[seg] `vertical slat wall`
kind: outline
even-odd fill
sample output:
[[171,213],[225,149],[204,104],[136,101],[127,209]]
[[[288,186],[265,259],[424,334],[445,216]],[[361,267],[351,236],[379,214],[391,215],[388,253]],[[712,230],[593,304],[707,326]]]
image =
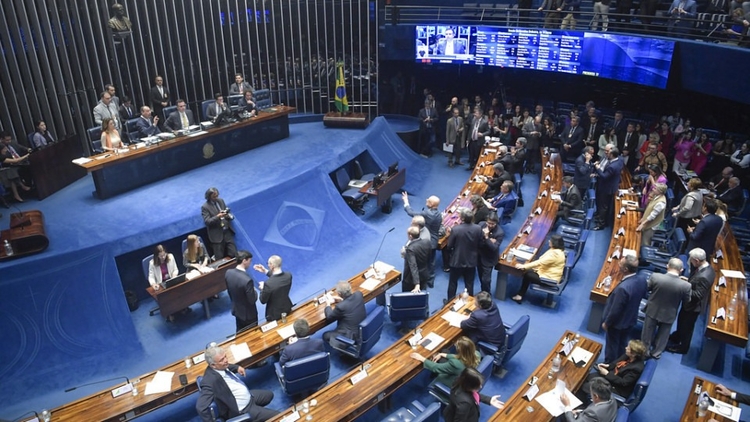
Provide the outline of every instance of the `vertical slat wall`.
[[[271,88],[274,102],[296,106],[300,112],[323,113],[332,109],[336,61],[346,63],[347,90],[352,111],[377,115],[377,102],[371,89],[375,82],[377,56],[377,14],[373,13],[376,0],[120,0],[132,24],[132,34],[124,37],[113,34],[108,25],[113,2],[104,0],[5,0],[0,3],[0,127],[24,144],[37,119],[43,119],[58,139],[73,133],[81,134],[94,125],[91,113],[105,84],[115,84],[118,97],[129,96],[136,106],[149,103],[148,92],[156,75],[162,75],[173,99],[184,98],[196,113],[201,102],[219,92],[226,94],[235,74],[240,72],[255,89]],[[88,149],[85,136],[80,137]]]

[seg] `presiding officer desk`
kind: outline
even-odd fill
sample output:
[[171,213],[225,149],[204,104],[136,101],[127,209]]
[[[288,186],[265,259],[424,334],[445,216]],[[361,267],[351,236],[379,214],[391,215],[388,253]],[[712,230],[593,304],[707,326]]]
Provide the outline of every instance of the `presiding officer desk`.
[[96,196],[105,199],[195,168],[289,137],[289,114],[297,109],[287,106],[276,106],[259,112],[257,116],[239,122],[216,128],[211,128],[202,133],[177,137],[159,142],[150,146],[138,147],[131,145],[126,152],[118,155],[113,152],[108,152],[91,157],[91,161],[78,164],[92,174],[96,190]]
[[700,391],[707,391],[710,397],[735,406],[739,406],[737,402],[729,397],[717,394],[716,389],[716,385],[712,382],[696,376],[689,390],[686,403],[682,414],[679,420],[681,422],[695,422],[706,421],[713,418],[720,422],[730,422],[732,419],[726,417],[710,411],[703,417],[698,417],[698,400],[701,393],[695,394],[696,388],[700,386]]
[[[602,265],[599,275],[594,281],[590,294],[592,306],[587,327],[588,331],[596,333],[600,331],[605,303],[611,291],[613,291],[622,280],[623,275],[620,271],[619,263],[620,259],[614,256],[618,247],[620,258],[624,255],[624,249],[635,251],[636,256],[640,256],[641,238],[641,233],[636,231],[641,216],[641,212],[626,210],[624,214],[620,215],[620,211],[623,206],[622,200],[638,202],[639,198],[636,193],[627,193],[621,196],[615,194],[613,209],[615,217],[612,232],[612,237],[605,260]],[[632,177],[626,169],[622,171],[619,189],[628,191],[632,186]],[[609,290],[605,292],[603,280],[608,276],[612,278]],[[617,234],[622,233],[623,229],[625,234]]]
[[[197,391],[196,378],[204,373],[206,366],[205,362],[191,365],[188,369],[183,359],[158,369],[158,371],[174,372],[169,392],[145,395],[146,384],[152,380],[157,371],[149,372],[138,377],[138,393],[135,397],[130,393],[114,398],[110,392],[114,388],[126,385],[122,383],[51,410],[51,421],[68,421],[75,422],[92,420],[101,421],[119,421],[130,420],[187,396]],[[324,313],[325,306],[318,304],[317,298],[312,298],[296,306],[288,317],[286,323],[279,322],[279,326],[264,332],[257,326],[240,333],[232,339],[222,342],[221,346],[226,347],[230,362],[246,367],[255,364],[279,351],[282,345],[288,341],[279,334],[280,329],[290,327],[296,319],[304,318],[309,322],[311,334],[327,326]],[[353,291],[362,291],[365,301],[371,301],[401,281],[401,272],[391,269],[373,290],[368,290],[362,287],[365,270],[348,280],[351,284]],[[252,356],[241,360],[235,359],[229,346],[247,344]],[[188,380],[187,385],[181,386],[179,380],[180,374],[185,374]],[[190,356],[190,358],[203,356],[203,350]]]
[[554,356],[561,351],[563,339],[567,338],[572,340],[576,334],[567,330],[555,344],[550,352],[521,387],[505,401],[505,406],[490,417],[488,421],[509,421],[516,422],[521,421],[536,422],[551,421],[555,419],[537,400],[528,401],[524,396],[530,387],[528,383],[535,377],[539,378],[536,383],[539,387],[539,392],[537,396],[554,389],[557,379],[564,380],[568,390],[574,393],[581,387],[602,349],[602,344],[581,336],[577,346],[593,354],[584,365],[579,367],[565,356],[561,354],[561,367],[559,372],[551,378],[548,377]]
[[552,192],[561,192],[563,171],[560,157],[558,153],[542,154],[541,161],[542,167],[539,190],[528,217],[519,229],[518,235],[514,236],[501,255],[496,268],[498,270],[496,282],[495,298],[502,300],[507,299],[507,275],[521,276],[524,272],[516,268],[515,264],[522,263],[515,257],[508,259],[513,251],[523,245],[537,249],[530,260],[535,259],[544,245],[544,241],[556,220],[559,204],[552,200]]
[[[442,316],[449,312],[454,300],[450,303],[419,325],[422,330],[422,335],[426,337],[433,332],[444,339],[431,352],[419,344],[414,350],[407,342],[413,333],[407,335],[358,367],[345,374],[337,381],[328,385],[304,400],[317,400],[317,405],[309,409],[314,421],[352,421],[392,394],[423,370],[423,363],[409,357],[409,353],[416,352],[426,357],[430,356],[453,344],[462,333],[460,328],[451,326]],[[366,368],[367,376],[353,385],[350,379],[359,373],[362,367]],[[473,310],[475,306],[474,298],[469,297],[467,301],[458,312],[462,313],[466,310]],[[281,421],[294,413],[294,407],[282,412],[274,421]],[[305,420],[307,415],[302,414],[300,420]],[[298,404],[297,409],[302,409]]]

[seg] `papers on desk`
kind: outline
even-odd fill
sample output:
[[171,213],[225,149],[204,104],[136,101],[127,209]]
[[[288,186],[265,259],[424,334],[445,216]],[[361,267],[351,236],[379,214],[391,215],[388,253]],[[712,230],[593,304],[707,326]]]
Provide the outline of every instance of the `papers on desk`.
[[348,185],[349,188],[359,189],[361,188],[368,183],[367,181],[363,180],[350,180],[349,184]]
[[550,197],[553,201],[561,200],[561,195],[557,193],[552,193]]
[[719,319],[725,319],[726,315],[726,311],[724,307],[720,307],[717,311],[716,318]]
[[537,251],[537,248],[531,247],[527,245],[523,244],[516,248],[515,253],[515,257],[524,261],[528,261],[532,259],[534,255]]
[[637,257],[637,253],[635,250],[624,248],[623,251],[622,255],[625,256],[632,256]]
[[294,335],[295,335],[295,331],[294,330],[293,325],[290,324],[277,330],[277,333],[285,340]]
[[[491,138],[493,139],[493,142],[491,142],[487,145],[494,148],[496,148],[502,145],[502,143],[498,141],[494,141],[495,138]],[[485,151],[487,151],[486,148]]]
[[470,317],[467,315],[452,311],[449,311],[442,315],[442,318],[449,322],[449,326],[460,328],[460,323]]
[[264,333],[278,326],[278,322],[275,320],[261,326],[261,331]]
[[163,393],[171,391],[172,377],[173,379],[174,372],[157,371],[152,381],[151,381],[146,384],[145,393],[147,395]]
[[189,137],[193,137],[201,135],[208,133],[208,132],[203,130],[199,130],[199,131],[189,133],[187,136]]
[[711,398],[714,404],[709,406],[708,411],[712,412],[718,415],[723,416],[732,420],[738,422],[741,414],[741,409],[732,405],[718,400],[714,398]]
[[381,261],[377,261],[374,265],[376,271],[381,274],[386,274],[394,269],[394,267]]
[[117,149],[117,152],[120,154],[125,154],[129,152],[130,151],[129,148],[125,147],[127,148],[121,148]]
[[431,331],[419,344],[428,350],[432,351],[436,348],[441,344],[442,344],[445,339],[437,334]]
[[572,352],[568,358],[569,361],[573,362],[576,366],[581,367],[585,366],[590,360],[593,356],[593,353],[580,347],[576,347]]
[[378,287],[378,285],[382,282],[375,277],[371,277],[366,280],[360,285],[362,289],[369,291],[371,291]]
[[230,351],[234,359],[233,362],[238,362],[248,358],[252,356],[252,355],[246,342],[238,344],[233,344],[229,346]]
[[745,279],[745,276],[743,272],[734,270],[730,270],[722,269],[721,272],[724,276],[730,278]]
[[[583,403],[571,392],[566,388],[561,388],[557,386],[553,389],[536,397],[536,401],[540,403],[553,417],[558,417],[566,411],[560,399],[561,395],[562,394],[566,394],[569,399],[571,408],[576,408]],[[558,380],[558,383],[562,383],[564,386],[564,381]]]
[[281,422],[294,422],[300,419],[301,417],[299,411],[294,411],[294,412],[284,417],[279,421]]
[[175,137],[175,135],[171,133],[165,132],[163,132],[156,135],[158,138],[165,139],[170,139]]
[[82,165],[87,163],[93,161],[92,159],[85,157],[82,157],[72,160],[73,163],[78,165]]

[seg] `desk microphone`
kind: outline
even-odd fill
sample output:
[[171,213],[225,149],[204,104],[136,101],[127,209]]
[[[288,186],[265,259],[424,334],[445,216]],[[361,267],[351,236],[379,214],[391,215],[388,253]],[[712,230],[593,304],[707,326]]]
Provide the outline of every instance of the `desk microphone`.
[[109,379],[101,380],[88,383],[72,387],[64,390],[66,393],[77,389],[80,388],[88,386],[116,380],[121,380],[123,379],[127,381],[127,383],[131,383],[128,377],[122,376],[118,376],[120,377],[116,377]]
[[395,230],[395,227],[393,227],[387,231],[383,236],[380,244],[372,264],[372,268],[374,268],[380,251],[387,235],[394,230]]
[[41,420],[38,413],[36,411],[32,410],[28,411],[21,415],[11,420],[1,419],[0,418],[0,422],[14,422],[19,421],[26,416],[32,414],[32,412],[37,419],[37,420]]
[[14,204],[12,204],[13,208],[14,208],[19,212],[15,213],[11,213],[10,216],[11,217],[10,228],[13,229],[26,226],[31,224],[30,218],[24,215],[23,211]]

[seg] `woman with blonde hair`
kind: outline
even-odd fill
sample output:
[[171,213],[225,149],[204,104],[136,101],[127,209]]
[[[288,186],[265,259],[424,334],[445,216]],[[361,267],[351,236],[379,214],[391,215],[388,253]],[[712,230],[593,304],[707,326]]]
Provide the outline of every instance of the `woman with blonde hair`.
[[119,132],[116,127],[113,119],[109,118],[103,118],[102,123],[101,131],[102,129],[101,140],[102,148],[107,151],[112,151],[122,147],[123,145]]
[[455,343],[456,350],[455,354],[438,353],[431,358],[433,359],[427,359],[416,352],[411,353],[410,357],[424,363],[424,368],[437,375],[436,381],[448,386],[452,386],[456,379],[466,367],[476,368],[481,360],[481,356],[471,339],[465,336],[460,336]]
[[187,237],[187,246],[183,254],[183,265],[187,271],[195,270],[201,273],[206,273],[211,271],[211,268],[207,266],[209,261],[209,256],[207,250],[197,235],[192,234]]

